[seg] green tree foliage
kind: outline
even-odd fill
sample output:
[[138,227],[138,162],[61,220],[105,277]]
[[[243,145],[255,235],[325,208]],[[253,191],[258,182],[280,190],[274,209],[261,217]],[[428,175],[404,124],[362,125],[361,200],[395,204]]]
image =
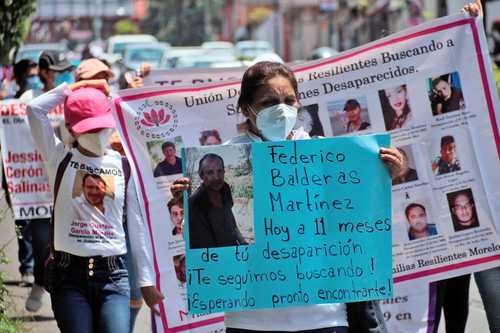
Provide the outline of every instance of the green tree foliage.
[[140,32],[140,30],[137,24],[133,21],[129,19],[123,19],[118,21],[114,24],[114,28],[115,34],[136,34]]
[[151,0],[149,6],[149,16],[147,20],[148,24],[147,28],[148,32],[155,35],[160,40],[166,41],[175,46],[198,45],[205,41],[209,40],[211,36],[205,36],[205,20],[207,16],[205,12],[209,9],[212,29],[216,31],[218,26],[221,24],[220,19],[221,9],[224,1],[220,0]]
[[29,18],[36,8],[36,0],[0,0],[0,41],[1,39],[0,48],[0,64],[7,64],[9,60],[8,57],[11,49],[19,46],[25,37],[29,29]]
[[196,45],[201,43],[204,38],[204,23],[203,6],[201,1],[165,0],[152,0],[150,3],[149,16],[148,20],[150,23],[149,27],[150,32],[156,35],[158,39],[166,41],[173,45]]

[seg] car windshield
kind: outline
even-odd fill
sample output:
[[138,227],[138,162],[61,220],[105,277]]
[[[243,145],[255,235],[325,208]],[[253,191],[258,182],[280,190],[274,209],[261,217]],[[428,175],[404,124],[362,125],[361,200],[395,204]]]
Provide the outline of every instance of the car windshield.
[[114,44],[113,47],[113,52],[111,53],[117,54],[121,54],[123,57],[126,48],[127,46],[137,44],[143,44],[144,42],[145,41],[140,41],[134,42],[126,41],[128,42],[123,42]]
[[130,61],[138,62],[143,61],[158,62],[160,61],[163,54],[163,51],[159,49],[135,49],[129,51],[127,56]]
[[30,50],[25,50],[21,51],[17,54],[16,59],[20,59],[19,60],[23,59],[27,59],[31,60],[36,63],[38,63],[39,57],[42,51],[43,50],[37,49],[34,49]]
[[269,52],[272,51],[268,48],[264,47],[244,47],[239,50],[243,53],[251,52],[260,53],[265,52]]

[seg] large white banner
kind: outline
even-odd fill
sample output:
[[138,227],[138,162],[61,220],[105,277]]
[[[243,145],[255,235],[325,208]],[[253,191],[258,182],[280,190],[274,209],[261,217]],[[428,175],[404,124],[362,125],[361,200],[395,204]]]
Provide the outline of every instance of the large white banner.
[[[337,136],[389,132],[394,146],[400,148],[411,166],[394,180],[392,189],[393,215],[393,266],[394,282],[417,281],[422,283],[490,268],[500,265],[500,242],[498,231],[500,224],[500,168],[499,103],[492,75],[482,23],[464,15],[455,15],[430,22],[324,60],[306,63],[294,68],[299,84],[301,107],[298,124],[313,136]],[[178,214],[169,209],[169,184],[181,175],[180,148],[226,142],[245,130],[244,119],[236,108],[240,82],[223,82],[199,86],[169,87],[149,87],[121,92],[113,104],[119,129],[136,178],[152,242],[159,287],[167,296],[161,307],[161,320],[155,320],[158,331],[213,330],[221,327],[221,317],[216,315],[195,317],[187,315],[185,285],[191,275],[182,268],[184,247]],[[242,209],[235,204],[234,210]]]
[[[32,138],[26,115],[27,105],[22,101],[15,99],[0,102],[0,140],[3,164],[8,190],[15,219],[50,218],[52,207],[52,195],[42,157]],[[49,112],[49,117],[54,127],[59,125],[63,117],[63,109],[62,105]]]
[[176,87],[189,86],[213,83],[217,83],[225,81],[234,81],[241,80],[246,67],[237,67],[233,68],[215,68],[163,69],[152,69],[149,75],[144,78],[144,86],[153,86]]

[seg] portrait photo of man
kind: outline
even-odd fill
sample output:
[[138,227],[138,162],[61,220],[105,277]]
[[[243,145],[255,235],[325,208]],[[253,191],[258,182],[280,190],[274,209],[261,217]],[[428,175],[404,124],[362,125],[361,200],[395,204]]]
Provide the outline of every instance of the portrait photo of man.
[[408,224],[408,236],[410,241],[424,238],[435,235],[437,234],[436,224],[428,223],[428,219],[426,209],[422,204],[418,203],[410,203],[405,209],[405,214]]
[[81,194],[73,199],[75,211],[78,220],[88,220],[92,217],[105,216],[106,214],[111,212],[111,208],[113,204],[112,199],[105,193],[109,190],[105,180],[100,176],[95,174],[85,173],[81,179]]
[[472,193],[472,189],[466,189],[447,194],[448,202],[450,207],[450,211],[452,216],[453,226],[455,231],[459,231],[466,230],[472,228],[479,227],[479,223]]
[[176,236],[177,235],[183,237],[184,214],[183,201],[173,198],[168,203],[168,208],[170,216],[171,223],[173,224],[172,235]]
[[368,111],[368,101],[366,96],[358,96],[354,98],[349,98],[337,99],[327,102],[327,109],[333,134],[335,136],[344,135],[366,130],[371,129],[370,119]]
[[201,184],[189,198],[189,240],[191,249],[221,247],[241,245],[247,244],[238,227],[232,210],[233,204],[233,199],[231,189],[225,179],[224,161],[221,156],[211,153],[207,153],[199,160],[198,169],[198,173],[201,180]]
[[[433,113],[435,115],[437,115],[459,110],[465,108],[463,94],[460,88],[460,84],[457,72],[441,76],[432,79],[432,85],[430,93],[430,97]],[[452,81],[453,76],[454,80]]]
[[458,159],[456,155],[456,146],[454,137],[450,135],[446,135],[441,138],[440,147],[440,156],[435,159],[432,163],[432,169],[433,173],[437,175],[441,175],[461,170],[460,164]]
[[158,177],[171,175],[178,174],[182,173],[182,159],[177,156],[176,147],[174,143],[169,141],[167,141],[162,144],[161,148],[164,158],[161,162],[160,161],[154,170],[154,177]]
[[363,121],[361,116],[362,110],[360,103],[355,99],[350,99],[346,101],[344,106],[344,110],[347,120],[346,129],[346,133],[350,133],[363,130],[370,128],[370,123]]

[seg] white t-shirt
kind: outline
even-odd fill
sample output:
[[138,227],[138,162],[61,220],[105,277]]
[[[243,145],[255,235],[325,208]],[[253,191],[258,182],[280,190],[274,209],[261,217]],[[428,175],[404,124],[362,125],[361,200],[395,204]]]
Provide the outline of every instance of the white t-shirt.
[[[82,154],[75,148],[67,148],[55,135],[47,114],[52,109],[63,102],[70,91],[65,83],[34,99],[27,106],[28,119],[34,140],[43,156],[50,184],[54,188],[57,167],[69,152],[73,155],[63,174],[54,208],[54,249],[80,256],[104,256],[121,255],[126,253],[126,247],[124,227],[122,222],[124,210],[125,186],[125,177],[122,168],[122,159],[119,153],[108,149],[105,155],[98,157],[89,157]],[[142,217],[133,179],[131,176],[127,189],[127,224],[138,280],[138,287],[155,285],[153,268],[150,256],[151,248]]]
[[[288,331],[309,330],[339,326],[348,326],[347,318],[346,305],[341,303],[333,303],[329,304],[320,304],[297,307],[257,310],[250,311],[232,312],[225,314],[225,327],[251,330],[270,331]],[[249,143],[262,141],[259,137],[247,131],[245,134],[234,138],[226,143],[232,144],[243,143]],[[309,135],[301,127],[292,131],[292,140],[310,139]]]

